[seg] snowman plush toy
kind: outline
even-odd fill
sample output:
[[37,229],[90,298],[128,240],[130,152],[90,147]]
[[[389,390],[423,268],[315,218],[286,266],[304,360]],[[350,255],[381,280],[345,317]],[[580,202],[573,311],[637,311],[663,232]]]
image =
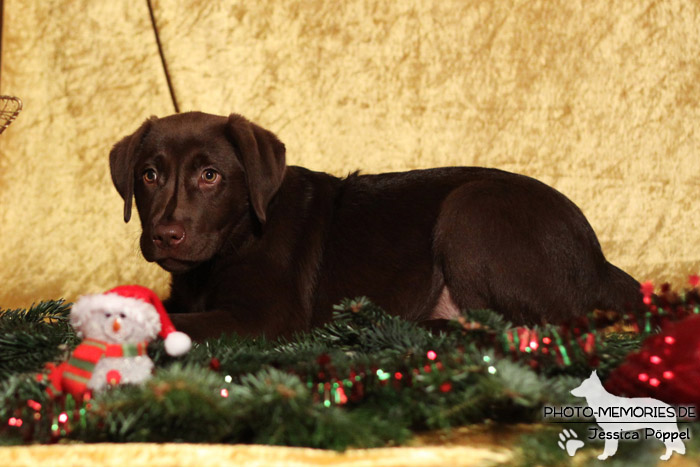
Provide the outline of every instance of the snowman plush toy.
[[147,344],[158,336],[165,338],[165,351],[172,356],[180,356],[191,348],[191,340],[186,334],[176,331],[161,302],[153,291],[145,287],[135,285],[119,286],[102,294],[81,296],[71,309],[70,322],[83,341],[74,349],[69,359],[57,366],[49,365],[48,384],[47,391],[52,395],[66,393],[81,401],[86,394],[119,384],[137,384],[149,379],[153,370],[153,363],[146,352]]

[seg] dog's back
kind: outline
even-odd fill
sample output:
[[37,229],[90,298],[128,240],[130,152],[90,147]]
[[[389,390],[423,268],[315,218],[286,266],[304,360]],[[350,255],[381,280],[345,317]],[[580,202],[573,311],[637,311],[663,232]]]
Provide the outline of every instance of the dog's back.
[[[461,309],[496,309],[516,323],[555,322],[566,321],[597,308],[622,310],[642,302],[637,281],[606,261],[594,232],[580,210],[562,194],[534,179],[493,169],[463,167],[424,170],[390,174],[352,176],[343,181],[336,201],[321,276],[333,279],[319,283],[320,308],[327,309],[340,298],[355,295],[360,290],[382,306],[417,321],[448,317]],[[371,281],[361,278],[371,273]]]

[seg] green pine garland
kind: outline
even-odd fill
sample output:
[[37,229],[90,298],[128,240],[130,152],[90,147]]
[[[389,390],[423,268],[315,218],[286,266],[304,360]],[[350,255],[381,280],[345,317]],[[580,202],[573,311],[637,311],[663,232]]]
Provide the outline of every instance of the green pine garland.
[[2,311],[0,318],[0,381],[6,380],[9,376],[19,373],[39,370],[45,362],[57,359],[70,347],[74,347],[78,341],[68,321],[68,317],[71,305],[66,303],[62,300],[42,302],[37,305],[33,305],[27,310],[19,309]]
[[[466,313],[451,333],[434,335],[415,324],[387,314],[365,298],[344,301],[334,312],[334,320],[323,327],[287,340],[271,341],[224,336],[194,346],[188,354],[179,358],[168,357],[160,340],[149,345],[149,354],[157,367],[154,377],[141,386],[120,386],[98,394],[88,402],[78,406],[71,400],[51,400],[34,376],[46,362],[64,360],[79,341],[67,321],[70,305],[61,301],[43,302],[29,309],[4,311],[0,316],[0,444],[14,444],[68,440],[91,442],[163,442],[252,443],[337,449],[403,444],[416,432],[487,422],[496,427],[503,423],[541,423],[541,406],[581,403],[568,393],[591,373],[591,355],[570,337],[560,348],[567,353],[568,364],[561,364],[555,352],[511,352],[507,336],[517,337],[517,330],[496,313],[483,310]],[[604,376],[639,346],[644,334],[596,335],[595,358],[599,373]],[[560,425],[541,425],[539,432],[525,437],[518,449],[522,462],[546,464],[566,458],[555,442]],[[555,327],[547,326],[533,329],[541,336],[562,334]]]

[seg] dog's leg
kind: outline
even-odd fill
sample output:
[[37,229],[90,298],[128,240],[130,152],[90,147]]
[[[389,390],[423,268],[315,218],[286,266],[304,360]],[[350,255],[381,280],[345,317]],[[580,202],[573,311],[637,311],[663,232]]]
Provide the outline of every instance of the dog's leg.
[[445,282],[455,303],[462,309],[491,308],[503,313],[506,318],[517,324],[545,321],[555,323],[564,321],[594,309],[603,279],[600,272],[606,269],[606,262],[594,233],[579,210],[561,195],[532,181],[509,181],[483,180],[466,184],[454,190],[443,202],[434,232],[434,251],[443,268]]
[[[664,443],[666,448],[665,453],[659,458],[662,460],[668,460],[671,456],[674,451],[682,455],[685,454],[686,448],[685,450],[685,445],[681,439],[677,438]],[[675,432],[679,432],[678,431],[677,427]]]
[[673,447],[673,451],[674,450],[683,456],[686,452],[686,448],[684,443],[682,439],[677,439],[672,442]]
[[671,457],[673,450],[673,449],[670,444],[665,444],[666,450],[664,454],[660,456],[660,460],[667,460]]
[[605,441],[604,452],[600,455],[598,457],[599,460],[604,460],[616,453],[618,446],[618,440],[613,438],[611,439],[606,439]]
[[474,257],[471,250],[463,245],[459,240],[454,238],[453,232],[459,232],[459,222],[449,217],[449,213],[442,213],[434,232],[433,252],[434,256],[434,294],[429,307],[427,319],[433,320],[446,319],[453,319],[459,316],[463,310],[485,309],[489,307],[487,279],[480,270],[481,266],[480,259]]

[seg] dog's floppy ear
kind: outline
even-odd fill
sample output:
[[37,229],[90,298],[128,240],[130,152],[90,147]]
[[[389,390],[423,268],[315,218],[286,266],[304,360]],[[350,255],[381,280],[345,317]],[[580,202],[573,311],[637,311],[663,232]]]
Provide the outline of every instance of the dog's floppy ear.
[[227,131],[245,171],[251,205],[261,225],[265,225],[268,204],[278,190],[283,180],[285,169],[285,146],[273,133],[251,122],[237,114],[231,114],[228,119]]
[[134,186],[134,173],[137,151],[144,137],[157,117],[151,117],[143,123],[136,132],[131,135],[125,137],[114,145],[110,153],[110,168],[112,180],[116,188],[120,195],[124,200],[124,221],[127,222],[131,219],[131,211]]

